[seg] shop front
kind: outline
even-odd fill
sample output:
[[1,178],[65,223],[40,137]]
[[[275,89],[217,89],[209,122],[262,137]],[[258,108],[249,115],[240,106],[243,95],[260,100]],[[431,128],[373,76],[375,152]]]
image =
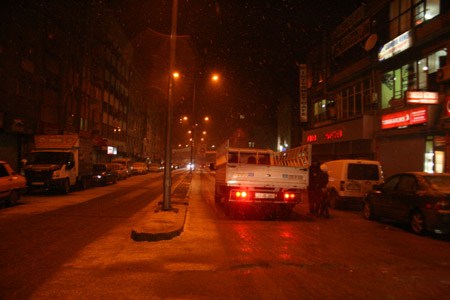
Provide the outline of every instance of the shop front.
[[374,120],[373,116],[366,115],[359,118],[339,123],[310,130],[303,131],[303,144],[312,144],[312,156],[322,162],[331,160],[356,158],[361,159],[373,159],[375,154],[373,144]]
[[445,171],[446,149],[448,138],[444,131],[435,126],[432,126],[436,117],[436,106],[420,106],[382,115],[380,119],[381,126],[381,130],[375,134],[376,159],[382,164],[385,178],[398,172],[417,171],[422,171],[430,173],[441,173]]

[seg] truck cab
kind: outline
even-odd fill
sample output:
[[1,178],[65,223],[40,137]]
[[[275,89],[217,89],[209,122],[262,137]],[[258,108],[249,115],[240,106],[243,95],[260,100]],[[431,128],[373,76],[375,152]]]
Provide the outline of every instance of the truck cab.
[[92,173],[92,166],[90,141],[86,138],[82,138],[76,135],[43,135],[35,137],[35,141],[36,149],[31,152],[24,168],[25,176],[30,189],[36,188],[57,189],[64,193],[68,193],[72,187],[78,184],[83,188],[87,188],[87,183]]

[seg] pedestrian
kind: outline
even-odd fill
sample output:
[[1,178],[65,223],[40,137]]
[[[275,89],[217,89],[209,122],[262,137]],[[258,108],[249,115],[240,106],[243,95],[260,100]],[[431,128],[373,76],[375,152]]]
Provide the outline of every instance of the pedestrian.
[[314,159],[313,159],[312,163],[309,169],[309,178],[308,193],[309,209],[311,214],[315,214],[316,213],[318,201],[317,201],[319,190],[320,190],[319,185],[319,175],[321,171],[320,168],[320,164],[318,160]]
[[322,164],[320,167],[319,177],[318,180],[319,184],[319,189],[317,199],[318,204],[316,208],[316,212],[317,216],[323,216],[327,218],[329,217],[329,211],[328,209],[329,205],[329,201],[327,189],[328,179],[329,181],[328,170],[326,164]]

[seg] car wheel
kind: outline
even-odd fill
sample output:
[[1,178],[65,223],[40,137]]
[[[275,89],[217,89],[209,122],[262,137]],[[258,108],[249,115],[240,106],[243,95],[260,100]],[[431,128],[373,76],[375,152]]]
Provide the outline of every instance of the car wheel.
[[64,194],[68,194],[70,191],[70,184],[69,179],[65,179],[63,183],[62,189],[62,193]]
[[333,190],[333,191],[330,192],[330,204],[331,208],[336,209],[340,207],[340,201],[341,201],[340,197],[337,193],[337,192]]
[[12,190],[7,202],[7,205],[11,206],[16,205],[20,197],[18,191],[16,190]]
[[411,215],[410,220],[410,226],[412,231],[416,234],[420,235],[424,235],[425,233],[425,220],[423,215],[419,210],[415,210]]
[[363,217],[368,220],[375,220],[376,218],[373,211],[372,206],[369,200],[365,200],[363,206]]

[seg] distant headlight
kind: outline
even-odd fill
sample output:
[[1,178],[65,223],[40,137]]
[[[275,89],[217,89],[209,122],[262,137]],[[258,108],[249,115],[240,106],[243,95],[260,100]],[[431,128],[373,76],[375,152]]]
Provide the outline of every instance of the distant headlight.
[[97,175],[97,178],[100,179],[102,178],[102,175]]

